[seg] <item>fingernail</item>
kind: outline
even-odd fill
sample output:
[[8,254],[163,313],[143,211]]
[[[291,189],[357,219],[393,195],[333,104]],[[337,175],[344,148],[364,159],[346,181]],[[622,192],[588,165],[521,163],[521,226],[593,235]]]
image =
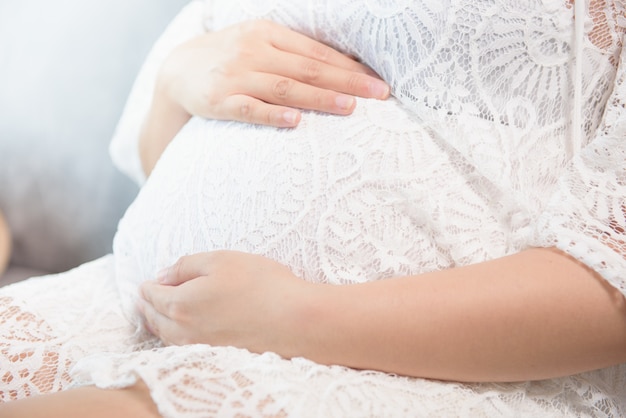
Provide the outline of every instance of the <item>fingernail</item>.
[[385,83],[381,81],[372,81],[369,85],[369,91],[372,97],[379,99],[384,99],[388,97],[390,92],[389,86]]
[[287,111],[283,113],[283,120],[290,126],[294,126],[297,124],[298,118],[298,113],[294,111]]
[[343,110],[348,110],[352,108],[354,104],[354,98],[350,96],[342,95],[340,95],[335,98],[335,102],[338,108],[342,109]]

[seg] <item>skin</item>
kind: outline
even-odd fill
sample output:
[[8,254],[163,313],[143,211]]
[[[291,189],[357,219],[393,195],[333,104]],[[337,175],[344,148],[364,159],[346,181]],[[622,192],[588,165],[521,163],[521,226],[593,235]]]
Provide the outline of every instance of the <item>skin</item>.
[[230,251],[221,251],[187,256],[162,274],[158,281],[144,283],[141,289],[142,301],[139,306],[151,331],[168,344],[204,343],[242,347],[257,352],[273,351],[287,358],[302,356],[324,364],[340,364],[359,369],[373,369],[406,375],[458,381],[520,381],[558,377],[626,362],[626,302],[622,294],[584,265],[555,249],[530,249],[514,255],[474,265],[419,275],[344,286],[308,283],[294,276],[287,267],[261,256]]
[[141,382],[132,387],[120,390],[101,390],[94,387],[85,387],[57,393],[53,395],[39,396],[0,404],[0,418],[17,418],[21,417],[28,418],[83,418],[87,417],[94,418],[128,417],[137,418],[156,418],[161,417],[152,401],[145,385]]
[[[355,368],[374,369],[406,375],[458,381],[518,381],[558,377],[626,362],[626,302],[622,294],[585,266],[556,249],[532,249],[480,264],[424,274],[361,284],[341,286],[308,283],[294,276],[287,267],[262,256],[229,251],[196,254],[185,257],[141,287],[140,309],[150,330],[168,344],[205,343],[243,347],[255,352],[273,351],[285,357],[303,356],[324,364],[340,364]],[[224,34],[231,45],[220,52],[211,36],[202,37],[180,47],[165,64],[155,92],[155,100],[145,123],[139,150],[147,175],[167,144],[192,115],[288,127],[295,126],[301,116],[297,109],[313,109],[348,115],[355,105],[339,106],[335,98],[343,94],[385,98],[371,93],[385,89],[372,88],[375,77],[338,52],[323,52],[314,44],[282,45],[278,38],[256,31],[255,27],[244,25]],[[79,389],[0,405],[0,417],[83,416],[86,402],[103,406],[90,409],[90,416],[159,417],[145,385],[141,382],[126,390]],[[301,61],[304,65],[272,65],[280,59]],[[214,51],[204,63],[195,51]],[[249,51],[264,51],[258,54],[244,53],[248,42],[255,44]],[[284,68],[298,68],[304,72],[287,75]],[[255,62],[254,56],[273,56],[266,62]],[[296,110],[296,119],[284,115]],[[246,78],[262,83],[246,83]]]
[[[173,51],[161,68],[154,91],[154,98],[143,125],[139,141],[139,152],[145,174],[149,175],[163,151],[178,132],[192,116],[236,121],[287,128],[296,127],[301,119],[300,109],[316,110],[339,115],[350,115],[356,106],[355,96],[382,99],[389,98],[391,88],[372,71],[350,57],[302,35],[268,21],[255,21],[239,24],[218,32],[207,33],[181,45]],[[103,390],[87,387],[0,404],[0,417],[80,417],[89,416],[94,418],[115,416],[138,418],[159,416],[144,384],[140,382],[134,386],[123,390]]]
[[193,115],[210,119],[229,120],[287,128],[297,127],[302,115],[299,109],[315,110],[340,115],[350,115],[356,106],[355,96],[368,98],[387,99],[391,89],[370,69],[351,58],[323,44],[275,23],[263,20],[237,24],[222,31],[206,33],[178,47],[165,62],[159,74],[155,90],[155,96],[142,130],[139,147],[143,169],[148,176],[162,152],[176,134]]
[[[626,362],[626,302],[622,294],[584,265],[555,249],[531,249],[510,256],[470,266],[424,274],[353,285],[339,286],[307,283],[297,278],[284,266],[261,256],[229,251],[197,254],[183,258],[154,281],[142,285],[140,309],[144,312],[149,328],[170,345],[197,342],[244,347],[256,352],[274,351],[286,357],[303,356],[324,364],[341,364],[356,368],[377,369],[401,374],[457,381],[508,381],[540,379],[561,376]],[[103,390],[87,387],[0,405],[0,417],[79,416],[90,405],[103,405],[89,416],[159,417],[143,382],[124,390]]]
[[3,215],[0,211],[0,276],[5,271],[9,261],[11,250],[11,237],[9,229]]

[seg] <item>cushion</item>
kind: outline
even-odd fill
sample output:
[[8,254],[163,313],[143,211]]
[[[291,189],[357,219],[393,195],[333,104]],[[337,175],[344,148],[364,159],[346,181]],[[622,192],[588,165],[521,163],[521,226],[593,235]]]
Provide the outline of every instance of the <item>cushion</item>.
[[51,2],[40,0],[0,1],[0,144],[0,210],[4,211],[14,238],[12,264],[53,272],[62,271],[111,251],[111,244],[118,220],[137,192],[136,186],[113,167],[108,155],[108,145],[133,80],[151,45],[169,21],[187,1],[177,0],[156,3],[150,0],[62,0]]

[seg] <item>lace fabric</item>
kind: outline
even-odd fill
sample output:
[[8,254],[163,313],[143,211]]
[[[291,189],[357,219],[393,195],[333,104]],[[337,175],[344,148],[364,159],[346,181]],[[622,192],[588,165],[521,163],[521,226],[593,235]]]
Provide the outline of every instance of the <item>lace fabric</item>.
[[35,278],[0,289],[0,402],[63,390],[71,386],[70,370],[78,360],[88,355],[107,351],[122,352],[126,350],[136,331],[124,319],[118,301],[119,297],[114,283],[112,255],[62,274]]
[[582,151],[573,161],[559,181],[556,191],[545,212],[538,222],[536,227],[535,244],[543,246],[555,246],[579,259],[601,274],[615,287],[626,295],[626,279],[624,265],[626,258],[626,203],[624,199],[626,195],[626,105],[626,57],[622,55],[614,89],[609,101],[603,121],[595,140]]
[[[61,390],[78,385],[96,383],[103,388],[127,387],[140,378],[150,385],[153,397],[164,417],[212,417],[225,416],[258,417],[294,416],[303,417],[454,417],[539,416],[562,417],[616,417],[625,415],[626,365],[560,379],[512,384],[461,384],[400,377],[372,371],[359,371],[336,366],[323,366],[304,359],[285,360],[271,353],[253,354],[241,349],[200,345],[182,347],[164,347],[144,334],[137,334],[134,327],[124,320],[116,300],[116,289],[111,276],[113,259],[106,257],[64,274],[36,279],[2,288],[2,313],[0,317],[0,362],[2,369],[0,402]],[[76,309],[60,310],[48,295],[63,290]],[[113,308],[108,311],[103,309],[105,303]],[[22,299],[28,293],[31,300]]]
[[[395,98],[382,102],[358,99],[356,112],[349,118],[305,112],[300,128],[288,131],[229,122],[192,119],[171,143],[120,224],[114,243],[114,255],[56,277],[39,279],[1,289],[2,399],[6,400],[64,389],[70,384],[96,384],[102,387],[125,387],[142,378],[164,417],[271,416],[626,416],[626,369],[624,365],[566,378],[527,383],[465,385],[323,366],[301,359],[288,361],[268,353],[259,356],[243,350],[205,346],[165,347],[139,330],[134,304],[138,284],[186,253],[228,248],[263,254],[287,265],[304,280],[345,284],[465,265],[515,252],[532,245],[556,245],[593,267],[625,293],[624,208],[624,72],[622,48],[624,2],[593,1],[587,9],[580,82],[581,144],[572,143],[575,93],[574,9],[561,0],[496,1],[274,0],[263,2],[217,0],[191,3],[158,42],[139,77],[112,146],[114,159],[140,182],[136,152],[138,128],[150,102],[150,90],[160,61],[174,45],[202,31],[202,24],[213,30],[247,19],[267,17],[359,57],[391,83]],[[57,296],[72,302],[59,311]]]
[[[358,101],[362,109],[346,120],[307,112],[303,125],[292,132],[211,121],[193,121],[171,148],[184,152],[166,150],[160,169],[120,225],[115,248],[122,294],[133,295],[138,281],[148,278],[183,254],[216,248],[231,248],[266,254],[287,264],[306,279],[340,283],[369,280],[472,263],[514,252],[531,245],[554,245],[555,241],[536,234],[538,217],[543,214],[574,154],[592,143],[614,84],[624,28],[623,3],[592,2],[581,20],[590,35],[584,38],[584,59],[575,60],[574,8],[560,1],[498,2],[422,2],[418,8],[411,2],[354,1],[330,2],[276,2],[205,2],[203,20],[216,30],[243,20],[262,18],[275,20],[357,56],[389,80],[399,101],[379,102]],[[620,176],[608,175],[612,211],[619,215]],[[580,85],[583,105],[581,127],[574,124],[575,83]],[[602,220],[593,214],[604,226],[603,235],[620,233],[609,225],[620,222],[620,216]],[[607,241],[582,232],[576,239],[594,246]],[[211,208],[202,207],[215,196],[223,196],[230,204]],[[269,196],[282,196],[281,208],[265,208]],[[209,169],[197,155],[221,156]],[[175,226],[159,225],[162,218],[188,220]],[[595,256],[577,252],[577,257],[589,264],[596,263]],[[615,272],[625,268],[620,259],[608,263]],[[340,234],[357,237],[349,246]],[[171,202],[194,202],[182,209]],[[571,140],[581,128],[580,145]],[[357,228],[350,220],[356,216],[363,221]],[[259,184],[258,178],[271,179],[275,183]],[[238,179],[231,176],[232,169],[240,171]],[[583,63],[577,77],[575,62]],[[179,190],[178,184],[188,184],[187,190]],[[398,237],[385,242],[381,236]],[[614,248],[621,238],[610,240]],[[399,134],[406,138],[394,143]],[[581,200],[574,197],[571,207]]]

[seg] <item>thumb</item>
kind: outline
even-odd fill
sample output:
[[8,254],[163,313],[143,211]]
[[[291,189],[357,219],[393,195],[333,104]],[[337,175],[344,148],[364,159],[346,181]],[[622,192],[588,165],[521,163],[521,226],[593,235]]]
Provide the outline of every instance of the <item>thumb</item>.
[[162,285],[167,285],[176,286],[198,277],[206,275],[208,272],[210,257],[209,253],[200,253],[181,257],[174,265],[160,270],[157,274],[157,282]]

